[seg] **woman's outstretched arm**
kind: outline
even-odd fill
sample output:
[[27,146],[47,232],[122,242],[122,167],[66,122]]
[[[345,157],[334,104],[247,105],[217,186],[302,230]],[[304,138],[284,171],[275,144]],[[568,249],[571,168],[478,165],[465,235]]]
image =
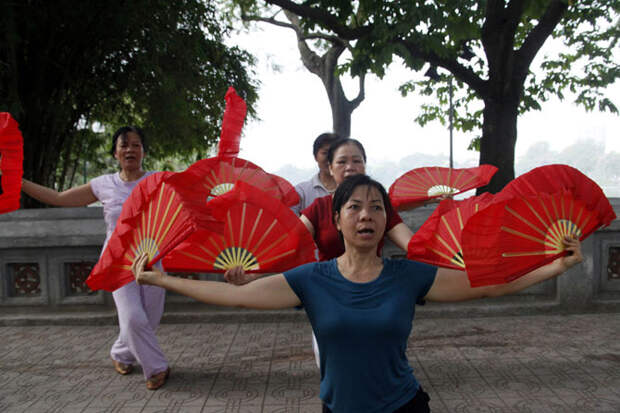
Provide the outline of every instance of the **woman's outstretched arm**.
[[388,238],[397,246],[403,250],[407,251],[409,242],[414,234],[410,229],[405,223],[401,222],[393,227],[387,234]]
[[60,192],[35,183],[25,179],[22,179],[22,191],[37,200],[46,204],[55,206],[70,207],[85,206],[98,201],[92,190],[90,183],[86,184]]
[[[412,230],[403,222],[401,222],[395,226],[386,234],[389,239],[397,246],[406,252],[408,249],[409,240],[410,241],[414,234]],[[417,207],[410,209],[415,209],[415,208],[441,202],[442,200],[451,198],[451,195],[445,195],[445,194],[436,198],[432,198],[432,199],[419,204]]]
[[487,297],[496,297],[515,293],[541,282],[556,277],[575,265],[583,261],[580,242],[576,239],[565,238],[563,242],[569,254],[559,258],[547,265],[538,268],[509,283],[482,287],[471,287],[466,273],[461,271],[439,268],[436,275],[435,280],[425,298],[430,301],[448,302],[469,300]]
[[241,307],[257,309],[279,309],[295,307],[301,304],[300,300],[290,287],[283,274],[268,276],[243,285],[236,285],[215,281],[192,280],[169,276],[155,268],[147,272],[144,267],[148,259],[147,254],[142,254],[133,263],[132,270],[138,284],[145,284],[158,286],[192,298],[208,304],[231,307]]

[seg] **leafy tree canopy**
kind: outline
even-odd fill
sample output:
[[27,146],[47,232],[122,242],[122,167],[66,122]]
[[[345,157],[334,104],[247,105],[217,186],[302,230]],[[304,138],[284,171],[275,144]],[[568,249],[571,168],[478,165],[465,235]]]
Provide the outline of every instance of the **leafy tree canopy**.
[[217,11],[211,3],[194,0],[176,2],[136,0],[132,1],[53,0],[2,1],[0,19],[0,111],[10,111],[18,121],[25,140],[25,177],[61,190],[71,184],[71,178],[85,160],[96,170],[105,167],[104,154],[110,145],[109,138],[114,129],[124,124],[137,124],[145,129],[150,145],[150,157],[156,159],[172,156],[189,160],[203,157],[219,137],[221,119],[225,105],[224,94],[231,84],[247,101],[251,116],[257,96],[251,69],[253,58],[248,52],[223,44],[229,28],[218,19]]
[[[539,108],[552,95],[563,97],[567,90],[577,95],[577,102],[588,110],[597,109],[618,113],[617,107],[604,93],[607,86],[615,82],[620,75],[620,64],[614,57],[618,50],[620,0],[465,0],[457,2],[443,0],[373,1],[309,0],[305,1],[265,0],[302,16],[302,25],[308,29],[320,26],[355,44],[351,59],[345,67],[354,75],[370,70],[381,77],[396,56],[415,72],[425,70],[433,78],[404,85],[402,91],[438,96],[440,105],[425,106],[418,120],[422,124],[435,119],[446,120],[449,89],[446,85],[449,77],[454,77],[457,97],[454,103],[456,110],[455,126],[464,131],[480,131],[479,139],[473,145],[481,151],[480,162],[496,164],[500,169],[488,188],[494,192],[514,177],[514,155],[517,116],[525,111]],[[562,52],[543,61],[535,74],[532,69],[534,59],[548,38],[563,44]]]
[[339,67],[348,55],[347,51],[351,48],[349,42],[319,27],[315,31],[301,26],[299,17],[293,13],[281,8],[259,2],[244,0],[219,0],[232,25],[242,22],[248,30],[251,22],[267,23],[276,26],[289,29],[295,32],[301,61],[307,70],[320,78],[329,101],[332,117],[332,131],[342,136],[349,136],[351,128],[351,117],[353,112],[362,102],[365,98],[365,73],[358,74],[358,92],[351,100],[346,95],[341,79],[342,71]]

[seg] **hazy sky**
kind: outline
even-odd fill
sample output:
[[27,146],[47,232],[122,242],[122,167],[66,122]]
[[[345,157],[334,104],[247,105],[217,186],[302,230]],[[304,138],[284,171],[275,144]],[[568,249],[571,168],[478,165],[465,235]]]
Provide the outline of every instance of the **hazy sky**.
[[[310,172],[315,166],[312,151],[312,142],[318,134],[331,130],[331,117],[327,97],[320,80],[304,68],[300,60],[295,37],[291,30],[263,24],[261,30],[236,37],[235,43],[249,50],[259,58],[257,70],[261,83],[258,111],[261,120],[246,124],[241,142],[241,157],[252,161],[270,172],[277,172],[287,165]],[[415,153],[434,155],[430,159],[437,163],[437,156],[444,158],[446,164],[449,157],[449,130],[436,121],[422,128],[413,121],[423,100],[413,95],[403,98],[397,89],[400,84],[413,78],[412,71],[394,63],[382,81],[374,76],[366,76],[366,98],[353,114],[351,136],[360,140],[367,150],[369,170],[384,163],[398,163],[404,158]],[[594,140],[605,143],[606,152],[620,152],[620,117],[596,112],[588,113],[568,101],[553,100],[544,104],[541,112],[531,112],[520,117],[518,123],[517,158],[525,153],[532,144],[542,141],[548,142],[551,150],[558,151],[580,140]],[[466,149],[473,135],[454,131],[454,155],[455,163],[477,166],[479,154]],[[346,83],[349,99],[357,93],[357,80],[350,80]],[[616,84],[612,89],[612,100],[620,105],[620,85]],[[296,184],[295,177],[282,175]]]

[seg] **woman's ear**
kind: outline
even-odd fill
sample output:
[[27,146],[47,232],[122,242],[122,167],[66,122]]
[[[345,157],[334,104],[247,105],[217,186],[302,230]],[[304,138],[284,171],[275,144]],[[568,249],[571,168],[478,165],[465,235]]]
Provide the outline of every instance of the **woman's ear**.
[[335,212],[337,213],[334,213],[334,217],[333,218],[335,226],[338,231],[342,231],[341,230],[339,223],[339,212]]

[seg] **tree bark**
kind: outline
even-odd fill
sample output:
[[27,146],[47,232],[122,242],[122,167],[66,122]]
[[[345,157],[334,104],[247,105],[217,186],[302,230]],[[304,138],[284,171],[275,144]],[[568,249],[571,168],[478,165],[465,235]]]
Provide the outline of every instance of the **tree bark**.
[[349,137],[351,130],[351,116],[353,112],[365,98],[365,91],[364,87],[365,77],[362,75],[359,80],[359,88],[358,95],[352,100],[347,99],[339,76],[336,72],[339,58],[346,49],[346,44],[344,40],[340,39],[332,39],[330,48],[321,56],[312,51],[308,45],[301,29],[298,16],[285,10],[285,15],[290,22],[296,33],[302,62],[309,71],[319,77],[323,84],[329,100],[332,117],[332,129],[334,133],[344,137]]
[[329,99],[332,116],[332,122],[333,132],[343,137],[349,137],[351,132],[351,119],[353,111],[359,106],[364,97],[364,80],[363,75],[360,80],[360,92],[358,96],[362,97],[351,101],[346,98],[339,76],[335,75],[335,64],[331,71],[328,68],[321,79],[322,80]]
[[519,92],[514,90],[510,93],[485,99],[485,106],[483,112],[484,119],[480,144],[480,164],[491,164],[499,168],[487,186],[478,188],[477,193],[488,192],[497,193],[509,182],[515,178],[514,170],[515,148],[517,137],[517,130],[518,108],[520,97]]
[[[522,18],[528,7],[528,2],[521,0],[489,0],[478,4],[484,8],[485,17],[480,38],[489,65],[486,69],[489,79],[485,79],[472,68],[462,65],[458,60],[418,41],[419,36],[405,37],[399,32],[385,41],[400,46],[393,52],[407,61],[417,62],[421,60],[450,71],[456,79],[466,84],[484,101],[482,137],[480,144],[480,162],[496,165],[499,170],[488,185],[477,192],[499,192],[514,176],[515,147],[517,136],[517,123],[519,104],[523,96],[523,87],[533,60],[545,41],[552,33],[566,13],[569,3],[565,0],[550,0],[546,3],[545,10],[532,29],[522,41],[521,47],[516,48],[519,43],[516,38]],[[316,3],[299,4],[289,0],[264,0],[270,4],[277,5],[300,16],[304,16],[313,22],[318,22],[338,35],[341,39],[358,40],[373,33],[373,24],[351,28],[346,25],[346,19],[332,14],[324,8],[316,7]],[[376,19],[382,13],[377,12]]]

